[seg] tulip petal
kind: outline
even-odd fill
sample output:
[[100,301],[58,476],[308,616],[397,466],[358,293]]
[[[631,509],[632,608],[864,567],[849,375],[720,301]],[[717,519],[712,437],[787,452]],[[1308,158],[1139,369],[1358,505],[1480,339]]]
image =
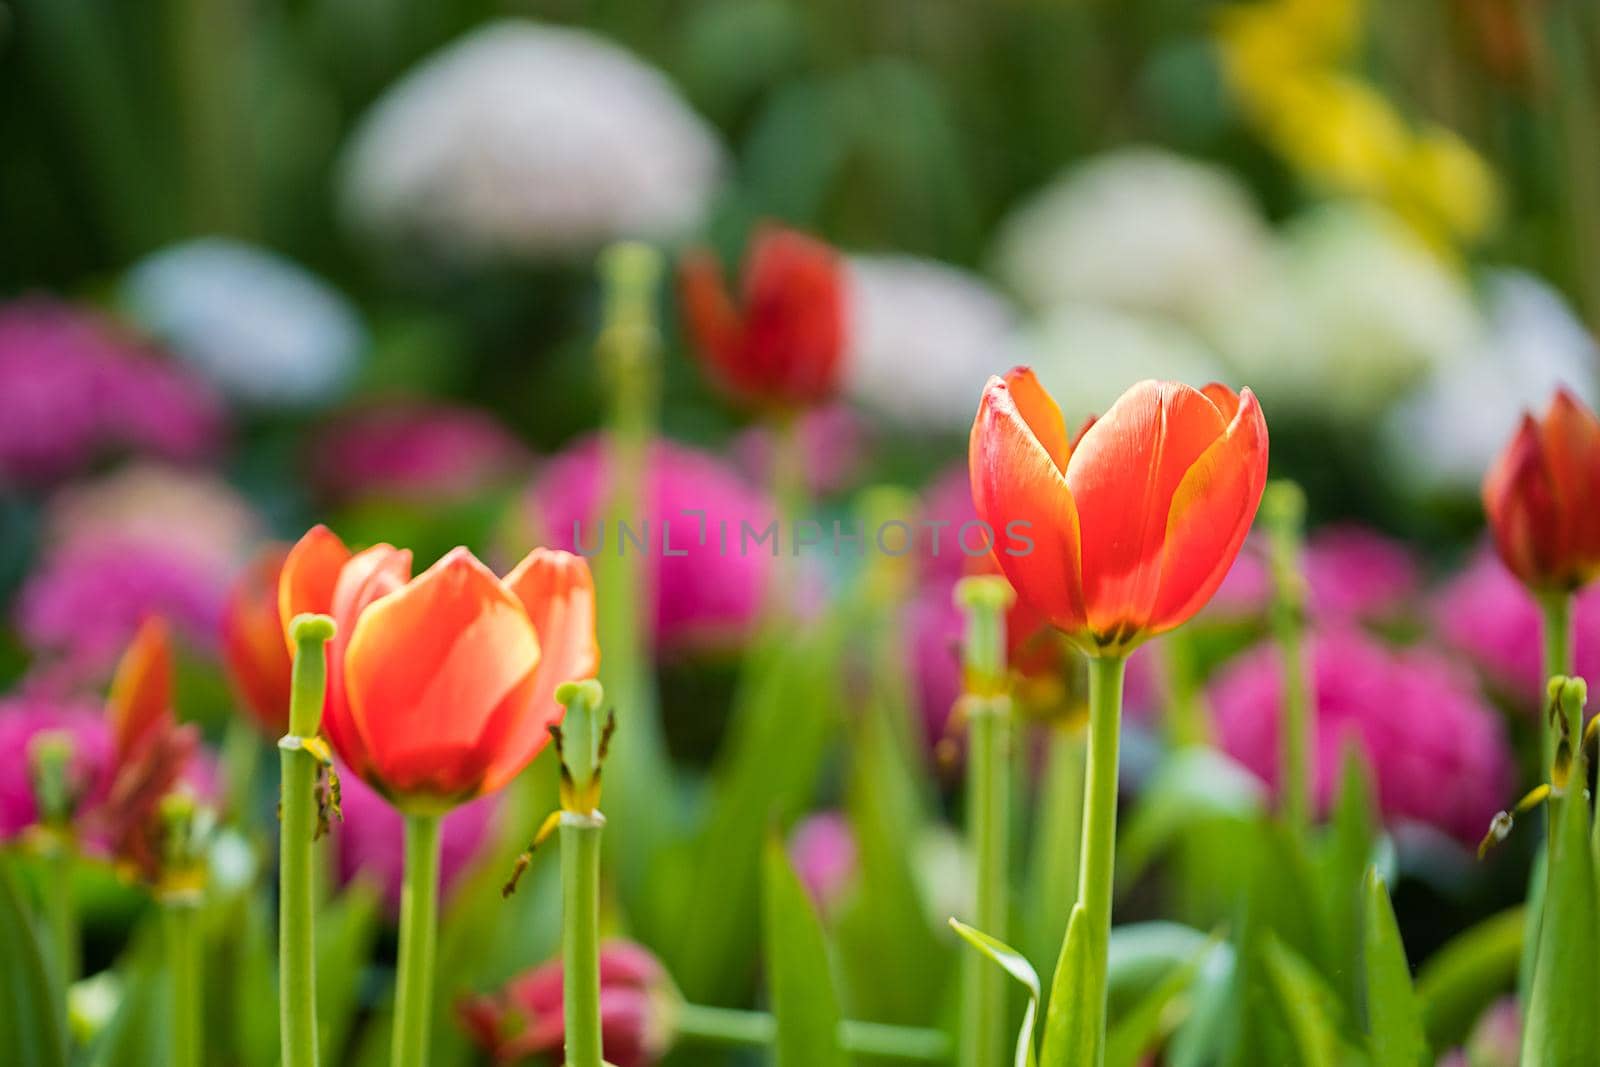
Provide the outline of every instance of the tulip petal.
[[[1020,366],[1008,371],[1004,378],[1018,412],[1060,471],[1065,472],[1072,449],[1061,410],[1050,394],[1039,382],[1031,368]],[[1091,418],[1080,431],[1079,437],[1093,423]]]
[[112,729],[117,761],[124,762],[172,717],[174,674],[169,629],[160,617],[150,617],[141,624],[132,642],[117,665],[108,700],[108,716]]
[[295,616],[304,613],[331,613],[335,588],[341,570],[350,557],[350,552],[339,537],[324,525],[318,524],[310,529],[292,548],[285,560],[279,577],[278,598],[279,614],[284,634],[284,641],[292,656],[295,647],[288,635],[289,625]]
[[828,245],[795,231],[775,226],[762,227],[752,244],[744,280],[745,316],[744,373],[789,404],[811,404],[827,400],[836,388],[839,362],[844,346],[843,288],[838,256]]
[[[1082,631],[1085,621],[1079,563],[1079,520],[1074,498],[1060,470],[1019,409],[1006,382],[993,376],[986,387],[969,441],[969,470],[974,504],[979,518],[994,527],[998,543],[1009,546],[994,553],[995,560],[1018,593],[1052,624],[1070,633]],[[1032,543],[1021,545],[1014,532]]]
[[291,660],[285,646],[278,602],[279,579],[287,554],[286,547],[272,545],[255,558],[231,591],[222,621],[222,649],[228,672],[240,700],[262,726],[280,736],[286,730],[291,683]]
[[379,544],[355,553],[340,571],[327,612],[336,620],[336,633],[328,648],[328,698],[324,708],[322,731],[340,758],[359,775],[365,777],[371,764],[371,741],[362,731],[360,722],[350,712],[345,681],[345,663],[346,653],[363,611],[377,600],[403,587],[411,577],[412,553],[386,544]]
[[730,386],[743,388],[739,352],[743,325],[741,316],[729,293],[721,264],[710,249],[696,248],[684,254],[679,266],[679,292],[685,324],[699,351],[709,362],[713,377]]
[[1162,548],[1174,495],[1189,469],[1226,430],[1228,424],[1210,397],[1181,383],[1146,381],[1134,385],[1084,434],[1069,462],[1065,477],[1076,501],[1081,523],[1083,588],[1089,628],[1103,641],[1119,642],[1148,626],[1159,589]]
[[408,584],[368,605],[360,614],[345,653],[345,689],[350,713],[373,759],[365,777],[391,796],[421,795],[455,802],[479,793],[489,764],[479,744],[485,730],[508,704],[526,706],[540,656],[537,636],[520,602],[469,551],[457,548]]
[[1245,540],[1265,488],[1268,462],[1268,439],[1266,423],[1254,394],[1246,388],[1227,431],[1205,451],[1186,473],[1173,498],[1167,519],[1160,570],[1160,589],[1150,624],[1153,633],[1165,632],[1187,620],[1208,602],[1226,576]]
[[1201,391],[1207,398],[1211,400],[1226,421],[1231,423],[1237,414],[1241,403],[1240,396],[1224,383],[1212,382],[1203,387]]
[[1540,588],[1552,582],[1559,557],[1551,538],[1559,523],[1559,510],[1539,426],[1531,416],[1525,415],[1512,439],[1487,473],[1483,487],[1483,501],[1498,552],[1509,569],[1528,585]]
[[1600,551],[1600,507],[1592,506],[1600,497],[1600,422],[1565,388],[1558,390],[1540,427],[1543,452],[1558,521],[1553,528],[1555,557],[1563,562],[1578,561],[1592,565]]
[[596,607],[593,579],[587,562],[581,557],[562,551],[537,547],[502,581],[523,605],[535,629],[541,649],[541,659],[535,675],[533,705],[514,713],[484,786],[491,792],[519,773],[537,755],[548,739],[548,727],[560,721],[564,711],[554,698],[555,688],[568,681],[594,678],[601,657],[595,634]]

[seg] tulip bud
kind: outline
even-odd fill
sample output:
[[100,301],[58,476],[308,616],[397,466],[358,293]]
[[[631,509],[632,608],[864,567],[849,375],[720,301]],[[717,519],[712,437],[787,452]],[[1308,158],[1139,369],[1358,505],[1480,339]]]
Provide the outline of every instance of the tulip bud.
[[1600,420],[1567,390],[1559,390],[1541,419],[1526,414],[1514,436],[1485,477],[1482,497],[1496,547],[1507,568],[1535,592],[1573,592],[1600,574],[1600,500]]
[[[674,1039],[674,1018],[679,996],[662,966],[647,950],[630,942],[613,942],[601,947],[600,960],[602,1040],[606,1062],[617,1067],[649,1067],[666,1054]],[[514,1064],[536,1056],[560,1056],[564,1046],[562,962],[554,959],[511,980],[499,992],[466,998],[457,1004],[458,1018],[473,1041],[497,1064]]]

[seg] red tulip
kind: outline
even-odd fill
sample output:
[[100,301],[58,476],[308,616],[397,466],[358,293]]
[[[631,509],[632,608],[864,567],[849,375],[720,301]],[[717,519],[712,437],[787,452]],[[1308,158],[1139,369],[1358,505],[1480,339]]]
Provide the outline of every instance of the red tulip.
[[1489,471],[1481,494],[1496,546],[1504,563],[1521,581],[1538,592],[1571,592],[1600,574],[1600,420],[1568,391],[1559,389],[1542,419],[1526,414],[1513,438]]
[[464,548],[455,549],[422,574],[411,578],[411,552],[381,544],[352,555],[332,531],[318,525],[291,550],[279,582],[279,609],[282,626],[304,611],[332,615],[338,630],[328,649],[328,687],[323,726],[332,747],[346,765],[403,809],[431,813],[500,788],[539,754],[563,711],[553,694],[560,683],[594,676],[598,666],[592,580],[585,560],[564,552],[537,548],[501,580]]
[[1091,653],[1121,654],[1147,638],[1174,628],[1195,614],[1215,592],[1241,547],[1265,488],[1268,446],[1267,429],[1255,396],[1247,389],[1240,395],[1217,383],[1199,391],[1178,383],[1147,381],[1134,385],[1073,443],[1056,403],[1025,367],[987,384],[970,438],[969,459],[975,509],[996,533],[995,559],[1020,596],[1045,619]]
[[114,769],[107,799],[96,814],[97,828],[105,834],[117,859],[151,884],[159,883],[165,866],[162,844],[163,827],[159,815],[161,800],[178,787],[199,748],[199,737],[194,725],[179,725],[173,707],[173,662],[168,628],[160,619],[152,618],[143,623],[117,667],[108,702],[107,715],[112,728]]
[[247,569],[230,594],[222,622],[222,647],[225,664],[241,703],[275,739],[287,731],[292,662],[285,645],[278,604],[278,579],[288,552],[285,546],[275,545],[265,549]]
[[[605,944],[600,954],[602,1044],[606,1061],[619,1067],[648,1067],[665,1054],[672,1040],[668,1022],[674,992],[662,966],[643,948],[629,942]],[[556,959],[514,978],[498,993],[464,999],[457,1007],[461,1021],[475,1042],[498,1064],[515,1064],[539,1055],[560,1056],[564,1043],[562,963]]]
[[845,299],[842,267],[838,256],[828,245],[786,228],[766,226],[757,233],[750,247],[743,277],[742,308],[729,293],[719,261],[704,248],[685,255],[679,273],[686,326],[711,378],[737,401],[762,410],[792,411],[826,402],[839,392],[845,336]]

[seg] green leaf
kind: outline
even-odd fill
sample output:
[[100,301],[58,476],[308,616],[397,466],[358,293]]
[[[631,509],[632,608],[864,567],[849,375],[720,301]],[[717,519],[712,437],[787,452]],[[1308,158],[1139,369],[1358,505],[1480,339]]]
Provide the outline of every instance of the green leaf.
[[[1175,967],[1169,967],[1158,979],[1143,985],[1144,993],[1129,1010],[1117,1016],[1108,1031],[1104,1067],[1135,1067],[1148,1052],[1154,1048],[1179,1020],[1174,1018],[1174,1009],[1198,981],[1203,966],[1220,944],[1215,938],[1202,938],[1203,942]],[[1112,953],[1116,954],[1119,931],[1114,930],[1112,936]],[[1177,924],[1142,924],[1148,926],[1173,926]],[[1193,934],[1187,927],[1176,927]]]
[[997,964],[1029,991],[1029,999],[1018,1034],[1014,1062],[1015,1067],[1038,1067],[1034,1035],[1041,994],[1041,985],[1035,969],[1022,954],[994,937],[951,918],[948,924],[971,946]]
[[1487,919],[1461,933],[1436,952],[1419,970],[1416,985],[1418,997],[1422,1003],[1428,1038],[1433,1048],[1450,1048],[1466,1040],[1473,1024],[1483,1011],[1515,982],[1522,950],[1526,908],[1514,907]]
[[339,1063],[360,1003],[361,981],[378,932],[378,921],[381,913],[379,893],[369,883],[358,881],[318,915],[316,937],[318,1039],[323,1062]]
[[1361,983],[1361,929],[1364,880],[1368,866],[1374,862],[1378,825],[1363,758],[1353,744],[1345,752],[1341,785],[1326,833],[1320,841],[1316,856],[1318,901],[1330,955],[1330,973],[1341,978],[1336,988],[1351,1015],[1359,1010]]
[[1054,727],[1049,730],[1048,757],[1038,799],[1030,854],[1032,861],[1025,890],[1026,904],[1021,918],[1024,932],[1023,944],[1039,973],[1050,977],[1066,931],[1067,913],[1061,903],[1076,898],[1086,757],[1086,743],[1083,731]]
[[775,1057],[776,1067],[844,1067],[849,1063],[837,1040],[841,1013],[831,971],[823,930],[805,890],[791,866],[781,840],[773,836],[767,843],[763,867],[762,911],[767,985],[776,1022]]
[[1127,1011],[1148,995],[1152,988],[1202,955],[1214,941],[1203,932],[1179,923],[1166,921],[1149,921],[1115,926],[1110,935],[1108,951],[1108,1015],[1115,1017]]
[[1119,842],[1117,884],[1130,886],[1143,870],[1190,827],[1211,822],[1246,822],[1260,815],[1265,808],[1265,792],[1258,778],[1213,748],[1198,746],[1184,749],[1165,763],[1146,789]]
[[1560,1067],[1564,1065],[1600,1063],[1600,1014],[1577,1002],[1592,987],[1595,962],[1600,956],[1600,931],[1597,927],[1596,884],[1588,839],[1589,815],[1586,802],[1569,797],[1557,807],[1555,835],[1548,857],[1548,878],[1530,996],[1524,1007],[1525,1023],[1521,1062],[1527,1067]]
[[1095,932],[1082,903],[1074,906],[1069,919],[1062,955],[1052,982],[1041,1057],[1042,1067],[1065,1067],[1099,1062],[1104,1040],[1100,1006],[1091,992],[1094,988],[1093,961],[1099,956],[1094,938],[1105,935]]
[[1342,1062],[1340,1034],[1342,1007],[1338,996],[1306,960],[1269,934],[1262,943],[1262,951],[1267,973],[1278,998],[1280,1008],[1294,1041],[1299,1063],[1306,1067],[1337,1067]]
[[63,1067],[67,1059],[62,995],[57,973],[47,961],[40,935],[24,904],[22,888],[10,857],[0,853],[0,947],[0,1026],[0,1063]]
[[1365,889],[1365,911],[1362,943],[1364,960],[1366,1021],[1370,1046],[1376,1067],[1416,1067],[1427,1062],[1427,1044],[1423,1027],[1421,1006],[1414,990],[1409,966],[1386,886],[1374,867],[1369,869]]

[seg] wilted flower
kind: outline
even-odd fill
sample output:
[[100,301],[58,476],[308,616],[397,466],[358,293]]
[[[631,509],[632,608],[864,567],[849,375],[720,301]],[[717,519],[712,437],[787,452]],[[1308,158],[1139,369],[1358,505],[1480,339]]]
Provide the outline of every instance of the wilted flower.
[[[1371,770],[1380,807],[1387,821],[1426,824],[1465,844],[1476,843],[1492,816],[1504,805],[1514,781],[1511,757],[1498,714],[1478,694],[1469,677],[1442,656],[1424,649],[1394,649],[1350,627],[1331,626],[1315,629],[1309,642],[1313,696],[1315,751],[1314,794],[1318,810],[1326,810],[1334,797],[1347,747],[1355,744]],[[1279,771],[1278,725],[1282,708],[1281,654],[1273,644],[1263,644],[1227,666],[1208,690],[1220,746],[1275,789]]]
[[1205,605],[1222,581],[1244,541],[1265,487],[1268,445],[1266,424],[1253,394],[1213,383],[1201,391],[1178,383],[1146,381],[1133,386],[1074,442],[1055,402],[1025,367],[987,386],[973,428],[969,460],[976,513],[998,534],[1014,523],[1029,523],[1027,550],[996,549],[994,557],[1021,599],[1091,655],[1124,654],[1143,641],[1180,625]]
[[1218,310],[1206,328],[1220,350],[1272,409],[1331,414],[1350,419],[1381,413],[1437,369],[1449,366],[1481,345],[1482,322],[1463,281],[1414,235],[1375,209],[1341,205],[1321,208],[1288,227],[1281,260],[1260,282]]
[[365,117],[348,150],[342,193],[345,213],[362,229],[457,260],[584,255],[620,237],[664,238],[688,232],[699,222],[718,180],[722,154],[712,132],[658,72],[606,39],[578,30],[507,19],[482,26],[424,62],[389,91]]
[[33,486],[49,484],[79,471],[105,453],[134,452],[181,460],[197,459],[214,451],[222,436],[222,409],[211,391],[180,368],[155,358],[97,314],[51,300],[32,297],[0,307],[0,485]]
[[970,424],[971,402],[989,375],[1019,361],[1014,357],[1016,318],[1008,303],[979,277],[937,261],[897,256],[852,256],[845,265],[850,315],[845,368],[845,390],[854,401],[905,426],[935,430],[964,431]]
[[189,645],[202,649],[214,647],[230,575],[182,548],[143,539],[108,538],[79,541],[46,555],[39,568],[27,578],[18,596],[14,619],[25,646],[49,661],[47,668],[78,679],[103,677],[144,619],[155,614],[169,619]]
[[830,401],[841,385],[848,315],[842,262],[837,252],[825,243],[790,229],[770,224],[760,227],[751,240],[737,289],[731,292],[720,263],[710,249],[694,249],[685,255],[680,265],[680,287],[685,325],[708,378],[733,399],[753,409],[769,412],[793,412]]
[[1480,345],[1447,368],[1435,372],[1421,390],[1393,412],[1385,427],[1390,445],[1386,453],[1409,483],[1458,490],[1476,489],[1480,478],[1513,432],[1523,412],[1541,404],[1560,387],[1591,403],[1600,398],[1600,346],[1555,289],[1536,277],[1518,270],[1493,271],[1484,288],[1489,328]]
[[1063,415],[1075,428],[1085,417],[1108,410],[1131,382],[1145,379],[1187,381],[1215,381],[1225,376],[1222,364],[1198,339],[1177,325],[1108,308],[1077,304],[1060,305],[1024,326],[1013,345],[1047,389],[1063,403]]
[[1495,546],[1509,570],[1537,593],[1572,592],[1600,574],[1600,510],[1593,505],[1600,497],[1600,419],[1565,389],[1558,391],[1540,420],[1525,413],[1519,427],[1483,480],[1483,502]]
[[[339,882],[345,885],[359,878],[370,879],[380,890],[391,915],[398,915],[403,881],[404,861],[404,817],[374,790],[353,774],[340,774],[342,821],[338,827],[337,853]],[[488,841],[498,807],[498,798],[484,797],[453,809],[442,818],[440,864],[441,892],[448,895]]]
[[[1541,614],[1533,595],[1510,572],[1491,550],[1477,552],[1467,565],[1444,586],[1434,601],[1433,614],[1439,633],[1450,645],[1466,654],[1484,672],[1497,689],[1521,703],[1531,705],[1543,691],[1544,671],[1540,638]],[[1600,584],[1581,591],[1574,599],[1575,676],[1600,679]]]
[[[663,649],[678,651],[740,642],[748,635],[760,611],[768,577],[774,566],[770,540],[759,546],[754,541],[774,519],[774,509],[768,498],[715,456],[662,439],[652,446],[645,478],[644,515],[620,517],[645,546],[628,543],[625,550],[642,555],[656,643]],[[622,533],[606,514],[611,482],[602,441],[587,438],[553,459],[539,475],[528,496],[528,513],[542,540],[590,555],[613,554],[622,549]],[[741,536],[748,525],[751,540],[741,545]]]
[[266,407],[310,405],[330,399],[346,385],[367,342],[364,326],[349,302],[328,284],[295,263],[265,249],[215,236],[176,245],[143,259],[133,267],[123,284],[122,297],[134,318],[229,395],[245,403]]
[[279,611],[286,634],[292,618],[308,611],[332,616],[338,629],[328,647],[327,698],[321,724],[336,755],[402,811],[437,813],[497,790],[521,772],[549,741],[548,726],[559,722],[563,711],[553,695],[563,682],[593,677],[600,658],[594,635],[594,590],[586,561],[564,552],[535,548],[502,580],[462,547],[413,578],[411,553],[383,543],[354,554],[326,527],[316,526],[300,539],[285,562],[280,576]]
[[417,402],[393,402],[355,410],[341,416],[321,435],[311,453],[317,458],[314,474],[330,497],[343,501],[374,497],[431,503],[464,497],[504,483],[528,461],[528,453],[514,435],[487,413],[470,407]]
[[[672,1015],[678,998],[664,969],[645,948],[626,941],[603,944],[599,955],[602,1044],[606,1062],[617,1067],[649,1067],[666,1054],[673,1040]],[[561,962],[557,959],[518,976],[497,993],[466,998],[457,1004],[461,1023],[475,1042],[497,1064],[515,1064],[540,1055],[559,1058],[564,1046],[563,975]]]
[[1131,148],[1105,153],[1075,167],[1016,209],[1001,226],[995,260],[1001,280],[1038,310],[1062,303],[1089,304],[1193,322],[1226,294],[1251,280],[1269,266],[1271,234],[1249,193],[1228,171],[1154,148]]
[[791,863],[819,912],[827,916],[834,911],[855,879],[857,868],[857,849],[850,823],[843,813],[830,811],[811,815],[796,826],[790,836],[788,847]]

